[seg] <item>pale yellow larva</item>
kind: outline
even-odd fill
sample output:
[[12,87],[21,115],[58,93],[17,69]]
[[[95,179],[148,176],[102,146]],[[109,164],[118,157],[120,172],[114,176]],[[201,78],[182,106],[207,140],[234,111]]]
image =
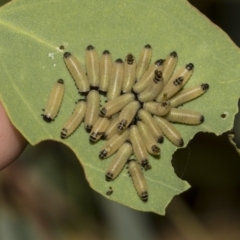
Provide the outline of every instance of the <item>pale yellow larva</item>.
[[126,130],[120,133],[117,133],[114,135],[108,140],[107,141],[102,149],[99,154],[99,158],[102,160],[109,157],[115,153],[124,142],[128,140],[129,136],[129,131],[127,128]]
[[97,120],[99,115],[99,111],[100,99],[99,92],[96,90],[91,90],[87,96],[87,107],[84,122],[84,124],[86,131],[90,133],[93,126]]
[[112,65],[112,58],[111,53],[107,50],[105,50],[102,54],[100,60],[100,65],[99,69],[100,73],[100,79],[99,92],[103,94],[106,94],[108,90],[110,80]]
[[122,93],[126,93],[131,92],[133,86],[135,82],[136,68],[136,62],[135,58],[132,54],[128,54],[125,59],[124,64],[124,69],[123,79],[122,88]]
[[163,59],[159,59],[154,63],[150,65],[148,69],[143,75],[140,80],[135,83],[133,87],[133,91],[136,93],[140,93],[141,92],[147,87],[154,77],[155,73],[156,70],[161,71],[162,71],[163,67],[163,63],[164,61]]
[[120,96],[111,100],[110,100],[104,104],[100,112],[100,115],[103,116],[109,116],[114,114],[120,111],[122,108],[135,99],[135,98],[134,94],[130,93],[126,93],[126,94]]
[[138,129],[145,145],[147,150],[150,154],[156,155],[160,155],[160,148],[152,135],[147,125],[141,121],[138,121],[137,124]]
[[170,98],[178,92],[187,82],[190,78],[193,72],[194,66],[191,62],[184,67],[175,72],[163,89],[156,99],[157,102],[160,102],[164,94],[167,94],[168,98]]
[[205,83],[206,84],[202,84],[191,87],[184,89],[181,91],[176,95],[172,98],[170,99],[170,103],[172,107],[176,107],[182,104],[192,100],[200,96],[206,92],[209,88],[209,84]]
[[95,48],[91,45],[89,45],[86,49],[85,62],[86,60],[86,70],[90,85],[91,89],[93,89],[98,90],[99,86],[99,81],[100,83],[99,76],[99,63],[98,54]]
[[117,133],[117,127],[119,123],[118,118],[119,114],[115,114],[110,121],[110,122],[107,128],[103,134],[102,137],[102,139],[110,139],[113,135]]
[[125,142],[119,149],[111,161],[106,171],[105,176],[106,181],[111,181],[115,179],[117,177],[124,167],[124,166],[131,155],[132,153],[132,146],[130,142]]
[[69,52],[65,52],[64,55],[64,61],[69,71],[73,78],[78,89],[79,93],[86,95],[89,91],[90,90],[90,86],[89,81],[85,73],[85,72],[80,63],[74,55]]
[[48,102],[45,109],[44,108],[44,113],[42,114],[43,118],[46,122],[50,122],[54,120],[58,113],[60,108],[64,93],[64,81],[61,79],[59,79],[54,85],[52,89],[51,93],[49,97]]
[[173,124],[172,124],[167,120],[164,118],[155,116],[153,117],[156,122],[159,126],[163,132],[164,135],[175,145],[179,147],[182,147],[184,144],[184,142],[179,132],[174,126]]
[[83,120],[85,115],[86,109],[86,100],[84,99],[80,99],[76,104],[76,106],[72,114],[67,120],[63,126],[61,133],[61,138],[64,139],[66,138],[74,132],[79,126]]
[[128,127],[134,118],[137,112],[141,105],[140,104],[138,101],[133,101],[129,103],[128,103],[121,111],[119,115],[118,122],[119,120],[118,129],[120,131],[122,131]]
[[140,166],[139,165],[135,159],[131,159],[128,161],[128,165],[129,173],[131,177],[136,190],[140,198],[143,202],[147,202],[148,200],[148,190],[146,181],[143,173]]
[[175,122],[187,124],[192,125],[196,125],[200,124],[204,122],[204,116],[198,112],[191,110],[179,108],[171,108],[170,112],[165,116],[166,119],[171,122]]
[[163,72],[162,70],[163,74],[164,84],[165,86],[166,84],[169,80],[172,75],[177,64],[178,58],[177,53],[174,51],[170,53],[166,58],[163,65]]
[[157,70],[155,70],[155,74],[153,79],[149,84],[147,88],[141,92],[139,93],[137,97],[140,102],[146,102],[154,100],[159,94],[162,90],[164,86],[162,75],[162,72]]
[[90,137],[89,138],[90,142],[94,142],[98,141],[105,132],[110,122],[111,118],[111,116],[109,117],[103,117],[99,116],[97,120],[93,126],[92,129],[90,133]]
[[163,139],[164,140],[162,131],[157,124],[153,119],[153,118],[150,113],[143,109],[140,109],[138,112],[138,118],[142,120],[148,127],[155,140],[159,143],[163,143]]
[[147,111],[152,114],[159,116],[163,116],[167,114],[170,111],[171,107],[170,103],[168,100],[160,103],[158,102],[145,102],[143,105],[143,109]]
[[118,58],[113,64],[112,67],[111,74],[108,91],[107,94],[107,99],[109,100],[113,99],[117,97],[121,94],[122,85],[123,77],[123,63],[122,59]]
[[144,143],[139,131],[136,125],[131,125],[130,128],[129,134],[129,138],[132,144],[134,154],[139,164],[145,168],[146,170],[149,169],[149,165],[148,156],[147,150]]
[[152,54],[152,49],[150,45],[148,44],[146,45],[145,45],[140,54],[137,62],[136,73],[136,81],[137,81],[141,78],[148,68],[151,60]]

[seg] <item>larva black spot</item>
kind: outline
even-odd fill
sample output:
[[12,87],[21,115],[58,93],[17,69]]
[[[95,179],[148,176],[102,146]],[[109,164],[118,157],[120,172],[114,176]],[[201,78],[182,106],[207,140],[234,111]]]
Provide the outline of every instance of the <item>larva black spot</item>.
[[89,47],[88,45],[86,49],[89,50],[93,50],[95,48],[91,45],[89,45]]
[[69,52],[65,52],[64,54],[64,58],[69,58],[71,55],[71,53]]
[[177,57],[177,53],[178,52],[174,51],[170,53],[170,57],[171,56],[175,58]]
[[194,64],[190,63],[188,64],[187,64],[185,68],[189,71],[190,71],[194,68]]

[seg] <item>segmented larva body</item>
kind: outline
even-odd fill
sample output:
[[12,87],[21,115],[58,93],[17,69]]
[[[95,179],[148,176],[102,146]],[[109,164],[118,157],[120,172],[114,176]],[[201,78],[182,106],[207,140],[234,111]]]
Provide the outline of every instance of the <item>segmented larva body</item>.
[[103,116],[109,116],[114,114],[118,112],[123,109],[123,107],[127,105],[129,103],[135,99],[135,98],[134,94],[130,93],[129,93],[122,95],[111,100],[104,104],[100,112],[100,115]]
[[107,128],[103,134],[102,137],[102,139],[107,139],[107,140],[109,139],[118,132],[117,128],[119,124],[118,114],[117,114],[115,115],[114,115],[110,121],[110,122]]
[[102,150],[100,151],[99,156],[99,157],[101,160],[109,157],[115,153],[124,142],[128,140],[129,136],[129,130],[127,129],[121,133],[117,133],[114,135],[108,140],[107,141]]
[[44,108],[44,113],[42,114],[43,118],[46,122],[50,122],[54,120],[58,113],[61,105],[64,93],[64,81],[61,79],[59,79],[54,85],[52,89],[51,93],[49,97],[48,102],[45,109]]
[[[202,123],[204,119],[203,115],[195,111],[175,107],[200,96],[208,90],[209,86],[207,83],[188,88],[181,90],[190,78],[193,72],[194,65],[190,63],[174,72],[178,59],[178,54],[174,51],[167,56],[165,60],[160,59],[151,64],[152,50],[151,46],[147,43],[142,50],[137,61],[131,53],[127,55],[124,62],[120,58],[113,62],[111,53],[107,50],[103,51],[99,61],[96,49],[90,44],[86,49],[86,74],[78,60],[69,52],[64,53],[64,61],[75,82],[80,93],[87,95],[86,101],[79,101],[72,115],[64,125],[61,134],[62,139],[68,137],[79,125],[84,120],[85,129],[90,132],[89,141],[92,143],[96,142],[101,138],[107,140],[99,154],[99,158],[103,160],[115,154],[111,160],[105,174],[106,181],[112,181],[119,175],[127,161],[130,174],[139,197],[145,202],[148,200],[148,191],[146,181],[140,165],[147,170],[151,169],[148,158],[149,154],[158,156],[162,153],[158,144],[164,141],[163,134],[176,146],[181,147],[184,145],[183,139],[178,131],[171,122],[195,125]],[[55,92],[51,94],[49,102],[43,116],[45,121],[52,121],[56,116],[61,103],[64,89],[63,82],[59,80],[55,88]],[[99,93],[106,95],[107,100],[100,109],[100,97]],[[133,153],[137,159],[128,160]],[[108,192],[112,194],[112,187]]]
[[144,143],[139,131],[136,125],[132,125],[130,126],[129,137],[130,141],[132,144],[134,154],[139,164],[145,168],[146,170],[149,169],[149,163],[147,150]]
[[143,109],[140,109],[138,112],[138,117],[148,126],[149,130],[154,138],[158,143],[163,143],[163,139],[164,140],[162,131],[157,124],[153,119],[153,118],[149,112]]
[[90,142],[94,142],[98,141],[101,137],[103,135],[104,135],[107,128],[110,123],[111,117],[103,117],[99,116],[97,120],[93,126],[93,127],[90,133],[90,137],[89,138]]
[[145,145],[148,152],[153,155],[160,155],[160,148],[152,135],[146,124],[141,121],[138,121],[137,124],[138,129]]
[[172,107],[176,107],[182,104],[192,100],[200,96],[206,92],[209,88],[209,84],[205,83],[206,84],[202,84],[191,87],[184,89],[181,91],[176,95],[172,98],[171,97],[170,103]]
[[153,101],[159,94],[162,90],[164,86],[164,84],[162,76],[162,72],[157,70],[155,70],[155,74],[153,79],[149,84],[147,88],[138,94],[138,97],[137,97],[140,102],[144,102]]
[[132,153],[132,146],[130,142],[124,142],[117,152],[111,161],[106,171],[105,177],[106,181],[111,181],[115,179],[120,173],[124,167],[127,161],[131,155]]
[[74,55],[69,52],[65,52],[63,58],[66,65],[69,71],[73,78],[78,89],[79,93],[83,94],[87,94],[89,92],[90,88],[89,81],[85,73],[85,72],[80,63]]
[[187,82],[190,78],[193,72],[194,66],[192,63],[190,63],[185,66],[185,67],[180,69],[175,73],[173,75],[164,87],[160,94],[159,95],[156,99],[157,102],[160,102],[164,94],[167,94],[168,98],[170,98],[178,92]]
[[122,87],[123,77],[123,63],[122,59],[119,58],[113,63],[111,73],[110,81],[108,90],[107,95],[107,99],[110,100],[114,99],[119,96],[120,96]]
[[163,64],[164,60],[163,59],[159,59],[154,63],[150,65],[148,69],[143,75],[139,81],[135,83],[133,87],[133,91],[136,93],[139,93],[143,91],[149,84],[153,79],[155,74],[155,71],[162,71],[163,69]]
[[173,124],[172,124],[167,120],[164,118],[155,116],[153,117],[156,122],[159,126],[163,132],[164,135],[175,145],[179,147],[182,147],[184,144],[184,142],[179,132],[174,126]]
[[204,116],[197,112],[192,110],[175,108],[171,108],[170,112],[164,117],[170,122],[175,122],[192,125],[196,125],[200,124],[204,122]]
[[121,131],[122,131],[128,127],[134,118],[137,112],[141,105],[140,104],[138,101],[135,101],[128,103],[122,110],[119,115],[119,119],[118,130]]
[[83,120],[85,115],[86,109],[86,100],[84,99],[80,99],[76,104],[76,106],[72,114],[67,120],[63,126],[61,133],[61,138],[65,139],[66,138],[72,134],[79,126]]
[[166,58],[163,65],[163,75],[164,85],[166,85],[166,84],[169,80],[172,75],[177,64],[178,58],[177,53],[174,51],[170,53]]
[[148,68],[151,60],[152,54],[152,49],[150,45],[148,44],[146,45],[145,45],[139,56],[137,63],[136,72],[136,81],[138,81],[143,75]]
[[127,93],[132,91],[132,88],[135,82],[136,70],[136,62],[135,58],[132,54],[128,54],[124,62],[124,71],[123,78],[122,89],[122,93]]
[[91,88],[97,90],[98,90],[99,86],[99,81],[100,83],[99,76],[99,63],[98,54],[95,48],[91,45],[89,45],[86,49],[86,68],[87,74]]
[[167,101],[160,103],[156,102],[152,101],[154,102],[147,102],[143,104],[143,109],[147,111],[152,114],[156,115],[157,116],[163,116],[167,114],[171,109],[171,106],[169,101]]
[[97,120],[99,115],[100,98],[99,93],[99,92],[95,90],[91,90],[87,96],[87,107],[84,122],[84,124],[86,131],[90,133],[92,129],[93,126]]
[[139,196],[142,201],[147,202],[148,200],[148,190],[146,181],[143,173],[139,165],[135,160],[136,159],[131,159],[128,161],[128,165],[129,173],[131,177],[136,190]]
[[100,69],[100,79],[99,92],[105,94],[107,93],[109,85],[111,73],[112,65],[112,58],[111,53],[107,50],[105,50],[102,54],[100,60],[99,71]]

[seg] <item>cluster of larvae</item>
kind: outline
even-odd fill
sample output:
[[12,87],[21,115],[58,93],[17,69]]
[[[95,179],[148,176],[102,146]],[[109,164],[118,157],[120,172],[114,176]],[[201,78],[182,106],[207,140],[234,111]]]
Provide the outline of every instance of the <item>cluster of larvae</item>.
[[[91,143],[97,142],[100,138],[107,140],[98,157],[103,160],[115,154],[110,163],[106,171],[105,177],[106,181],[112,181],[118,176],[126,164],[128,164],[129,172],[139,197],[145,202],[148,200],[148,193],[146,181],[141,166],[146,170],[152,169],[148,159],[148,154],[159,156],[161,152],[159,144],[163,142],[165,136],[175,145],[179,147],[183,146],[184,142],[179,132],[172,123],[174,122],[193,125],[198,125],[204,121],[204,117],[198,112],[186,109],[176,107],[198,97],[207,91],[209,87],[208,83],[199,84],[192,87],[181,89],[188,81],[193,73],[194,65],[190,63],[174,72],[178,58],[176,51],[171,52],[165,59],[159,59],[151,64],[152,48],[148,43],[142,50],[137,61],[131,53],[127,55],[124,61],[119,58],[113,62],[111,54],[108,50],[104,51],[99,59],[96,49],[90,45],[86,48],[86,63],[85,61],[86,72],[76,57],[71,52],[65,52],[63,58],[66,65],[75,83],[80,94],[85,96],[78,101],[72,114],[63,126],[61,133],[61,138],[65,139],[72,134],[84,120],[85,130],[91,134],[89,139]],[[53,89],[47,106],[43,115],[44,120],[51,122],[56,116],[59,110],[63,96],[64,88],[64,81],[59,79]],[[100,108],[100,94],[106,95],[106,102]],[[130,155],[135,155],[133,160]]]

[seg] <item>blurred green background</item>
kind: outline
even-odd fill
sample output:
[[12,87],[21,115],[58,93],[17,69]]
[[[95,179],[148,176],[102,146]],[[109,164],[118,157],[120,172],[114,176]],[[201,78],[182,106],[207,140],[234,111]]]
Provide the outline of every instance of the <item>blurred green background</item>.
[[[116,203],[108,200],[91,190],[84,176],[83,169],[71,151],[64,146],[55,142],[44,142],[35,147],[29,146],[16,162],[4,170],[0,172],[0,240],[70,239],[115,239],[119,240],[132,239],[144,240],[149,239],[179,240],[214,239],[240,239],[240,160],[232,145],[229,144],[226,133],[218,137],[213,134],[206,134],[198,133],[185,149],[180,149],[174,154],[172,163],[177,175],[191,184],[192,188],[179,196],[175,197],[168,207],[166,216],[159,216],[155,214],[138,212]],[[196,7],[229,34],[233,41],[240,46],[240,34],[238,30],[238,25],[240,21],[240,2],[236,0],[227,1],[211,0],[191,0],[190,3]],[[235,139],[240,144],[240,120],[237,114],[235,121],[234,129],[236,134]],[[6,0],[0,0],[0,5],[5,4]]]

